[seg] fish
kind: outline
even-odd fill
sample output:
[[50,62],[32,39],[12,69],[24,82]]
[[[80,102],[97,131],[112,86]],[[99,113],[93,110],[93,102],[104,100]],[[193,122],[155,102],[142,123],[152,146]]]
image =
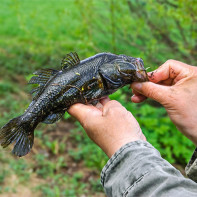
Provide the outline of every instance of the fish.
[[110,53],[99,53],[81,61],[77,53],[73,52],[66,54],[61,63],[61,70],[49,69],[41,69],[33,73],[35,75],[30,79],[29,84],[38,85],[32,89],[31,93],[33,97],[32,101],[29,106],[22,115],[11,120],[4,126],[0,130],[0,143],[3,148],[5,148],[9,145],[15,142],[12,152],[15,155],[21,157],[29,153],[32,148],[34,141],[34,130],[40,122],[48,124],[52,124],[61,119],[70,106],[76,103],[91,104],[96,105],[99,100],[115,92],[120,88],[133,82],[141,82],[148,81],[147,73],[142,59],[140,58],[136,58],[124,55],[118,55]]

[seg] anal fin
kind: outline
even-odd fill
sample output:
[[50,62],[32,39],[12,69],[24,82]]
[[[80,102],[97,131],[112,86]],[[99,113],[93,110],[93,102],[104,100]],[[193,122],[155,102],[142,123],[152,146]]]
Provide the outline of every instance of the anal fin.
[[54,113],[52,112],[51,114],[46,117],[44,121],[42,121],[43,123],[48,124],[52,124],[56,122],[60,119],[62,118],[62,117],[65,113],[65,111],[60,111],[62,112]]

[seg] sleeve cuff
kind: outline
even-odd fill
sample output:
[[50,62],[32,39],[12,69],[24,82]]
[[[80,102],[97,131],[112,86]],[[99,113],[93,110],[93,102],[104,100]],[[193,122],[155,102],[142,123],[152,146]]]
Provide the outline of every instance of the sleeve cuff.
[[196,182],[197,182],[197,148],[196,148],[191,158],[191,159],[187,165],[185,169],[186,175],[191,179]]
[[[118,171],[124,173],[124,170],[125,166],[128,171],[128,168],[132,171],[138,174],[137,176],[143,176],[143,174],[146,174],[150,167],[144,168],[145,166],[144,167],[139,169],[138,166],[140,165],[138,165],[140,161],[145,159],[146,155],[149,155],[149,152],[153,152],[153,155],[155,155],[160,158],[161,158],[160,154],[152,145],[145,141],[139,140],[140,141],[136,141],[128,143],[122,147],[109,159],[107,163],[104,167],[101,173],[101,182],[104,187],[106,180],[114,173],[110,173],[113,171],[117,171],[116,176],[119,174],[117,174],[118,169],[122,169]],[[136,179],[138,177],[132,176],[132,179]]]
[[108,197],[121,196],[181,196],[182,194],[185,196],[196,196],[196,184],[192,181],[183,177],[184,176],[169,163],[165,160],[161,158],[160,154],[152,145],[147,142],[143,141],[135,141],[127,144],[120,148],[109,160],[103,169],[101,173],[101,182]]

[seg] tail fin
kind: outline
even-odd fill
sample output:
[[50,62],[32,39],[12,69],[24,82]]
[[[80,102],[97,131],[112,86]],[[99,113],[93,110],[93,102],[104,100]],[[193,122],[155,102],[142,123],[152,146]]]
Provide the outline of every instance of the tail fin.
[[21,116],[18,117],[13,119],[0,129],[0,143],[3,148],[7,147],[9,145],[13,142],[15,141],[16,142],[13,150],[12,151],[13,154],[20,157],[26,155],[31,149],[33,145],[34,137],[34,132],[35,126],[32,126],[31,122],[23,122]]

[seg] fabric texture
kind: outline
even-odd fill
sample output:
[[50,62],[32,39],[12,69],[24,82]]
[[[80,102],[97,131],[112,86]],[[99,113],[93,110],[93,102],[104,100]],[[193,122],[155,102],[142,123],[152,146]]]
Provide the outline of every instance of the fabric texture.
[[193,154],[191,159],[187,165],[185,169],[185,171],[188,177],[194,181],[197,182],[197,148],[196,148]]
[[116,152],[109,160],[103,169],[101,173],[101,182],[108,197],[132,197],[130,196],[139,197],[159,197],[171,197],[176,196],[193,197],[193,196],[197,197],[197,184],[193,181],[185,177],[176,169],[169,163],[161,157],[159,152],[150,144],[144,141],[134,141],[136,142],[131,142],[125,145]]

